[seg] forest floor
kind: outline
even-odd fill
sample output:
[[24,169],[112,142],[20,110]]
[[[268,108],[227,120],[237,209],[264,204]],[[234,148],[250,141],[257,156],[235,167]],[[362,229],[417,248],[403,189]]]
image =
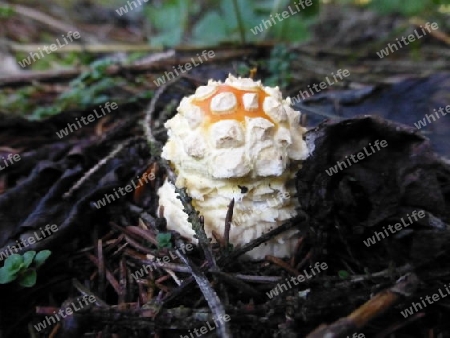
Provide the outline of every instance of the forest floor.
[[[326,7],[313,30],[313,38],[306,44],[281,46],[271,41],[255,44],[234,44],[154,50],[146,44],[141,21],[120,21],[102,7],[78,7],[77,20],[61,19],[70,12],[66,4],[48,10],[43,6],[15,8],[22,15],[4,20],[0,28],[0,34],[11,42],[8,51],[0,50],[0,157],[10,159],[0,171],[0,252],[6,252],[21,239],[42,234],[47,224],[58,228],[28,247],[34,251],[51,250],[50,258],[38,269],[36,285],[25,289],[17,283],[1,285],[0,337],[196,337],[199,331],[205,337],[450,337],[449,308],[450,256],[450,119],[438,109],[450,109],[449,27],[424,31],[425,22],[404,19],[396,15],[381,16],[358,8]],[[224,80],[229,73],[261,79],[265,84],[278,85],[302,114],[302,123],[310,128],[307,139],[316,147],[296,177],[297,194],[302,210],[291,221],[245,246],[231,250],[219,244],[202,241],[199,246],[185,252],[161,246],[159,234],[167,233],[163,220],[157,217],[157,191],[171,170],[158,155],[167,138],[164,122],[175,114],[180,100],[211,79]],[[76,24],[86,44],[66,46],[83,50],[94,63],[88,68],[76,59],[51,70],[23,70],[11,57],[11,52],[25,58],[42,36],[66,33]],[[248,250],[293,227],[302,231],[296,254],[284,260],[271,257],[255,262],[240,259]],[[331,177],[325,172],[346,154],[356,153],[365,144],[383,138],[391,145],[386,151]],[[93,203],[109,192],[127,185],[146,172],[155,178],[134,192],[98,210]],[[403,231],[368,247],[363,240],[398,222],[416,211],[427,215]],[[178,65],[186,64],[204,50],[214,50],[214,58],[160,86],[157,79]],[[316,263],[326,263],[328,269],[273,298],[268,294],[292,277],[297,277]],[[107,101],[119,108],[81,128],[67,129],[70,123],[106,108]],[[417,43],[389,53],[388,44],[396,43],[395,37],[418,33]],[[62,50],[42,61],[52,63],[68,57]],[[131,62],[123,62],[125,53],[147,53]],[[173,247],[180,248],[181,239],[171,232]],[[73,315],[56,317],[70,308],[78,307]],[[181,195],[185,207],[190,208],[189,196]],[[324,90],[314,90],[321,82],[327,84]],[[194,224],[201,221],[191,209]],[[405,28],[399,36],[391,33]],[[381,50],[392,55],[380,56]]]

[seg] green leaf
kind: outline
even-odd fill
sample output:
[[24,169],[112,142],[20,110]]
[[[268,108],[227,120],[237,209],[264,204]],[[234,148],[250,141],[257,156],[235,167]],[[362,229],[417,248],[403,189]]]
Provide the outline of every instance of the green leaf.
[[[240,37],[238,19],[238,14],[232,1],[222,1],[220,7],[220,12],[221,18],[228,34],[226,38],[228,40],[238,40]],[[254,12],[254,5],[249,5],[247,0],[237,0],[237,4],[238,8],[244,27],[246,37],[249,37],[249,29],[255,25],[251,24],[257,19]]]
[[37,254],[34,259],[34,263],[36,267],[37,268],[41,266],[48,258],[51,254],[51,251],[47,250],[43,250],[38,253]]
[[383,14],[388,14],[397,12],[407,16],[411,16],[420,14],[429,7],[433,5],[431,0],[410,0],[406,3],[402,0],[372,0],[368,7],[373,8],[379,12]]
[[36,251],[28,251],[23,254],[24,261],[23,264],[25,268],[28,268],[31,264],[32,263],[34,258],[36,255]]
[[[262,22],[262,20],[269,20],[271,12],[273,8],[273,0],[264,1],[260,1],[256,4],[249,4],[247,0],[237,0],[240,14],[244,28],[246,40],[249,41],[257,41],[261,36],[252,34],[252,30],[255,26],[259,26]],[[223,1],[220,5],[222,17],[226,19],[224,23],[227,31],[226,41],[235,41],[240,40],[240,35],[236,10],[233,4],[233,1]],[[279,3],[280,8],[287,4],[282,0],[280,4]]]
[[298,12],[297,6],[300,8],[299,14],[302,16],[306,18],[307,17],[312,17],[318,15],[320,10],[320,1],[312,0],[311,1],[311,5],[309,6],[308,7],[305,1],[304,6],[303,4],[304,8],[299,3],[296,7],[294,2],[299,2],[297,1],[291,1],[290,5],[292,9]]
[[[286,1],[278,1],[278,3],[277,3],[272,0],[264,0],[262,1],[258,1],[254,6],[255,12],[260,13],[258,14],[263,14],[267,17],[272,11],[277,10],[279,11],[280,9],[285,7],[290,3]],[[275,6],[278,5],[278,7]]]
[[4,267],[3,267],[1,268],[0,269],[0,284],[6,284],[16,279],[16,273],[13,273],[9,271]]
[[212,11],[205,14],[195,25],[192,30],[193,34],[193,39],[195,43],[202,44],[217,44],[225,40],[229,37],[228,34],[227,25],[224,19],[220,15],[217,11]]
[[156,237],[158,243],[158,247],[162,248],[167,247],[172,247],[171,239],[172,235],[171,233],[158,233]]
[[12,273],[16,273],[23,267],[24,257],[18,254],[11,254],[6,260],[4,266],[5,269]]
[[369,3],[369,8],[372,8],[379,12],[383,14],[389,14],[398,11],[402,5],[402,0],[374,0]]
[[238,76],[244,77],[248,77],[249,72],[250,74],[251,67],[249,65],[245,64],[238,64],[237,66],[237,70],[236,72]]
[[343,270],[339,270],[341,271],[338,271],[338,276],[342,279],[346,279],[350,277],[350,275],[347,271]]
[[168,0],[163,2],[163,4],[157,8],[154,6],[146,6],[145,9],[146,15],[149,19],[150,23],[157,33],[153,34],[150,41],[152,45],[165,45],[170,46],[179,45],[183,36],[184,31],[188,21],[189,10],[191,6],[191,1],[183,0]]
[[15,11],[11,6],[7,5],[0,5],[0,18],[7,18],[12,17],[15,13]]
[[271,30],[269,35],[275,36],[279,41],[295,42],[302,41],[306,40],[310,35],[309,24],[313,20],[303,18],[299,16],[293,16],[273,26],[273,30]]
[[429,1],[419,0],[409,0],[407,5],[403,5],[400,9],[400,12],[407,16],[411,16],[420,14],[421,13],[426,10],[427,6],[428,4],[429,6]]
[[25,271],[24,272],[20,277],[19,280],[19,284],[24,287],[31,287],[35,285],[36,283],[37,278],[37,274],[35,269],[29,269]]

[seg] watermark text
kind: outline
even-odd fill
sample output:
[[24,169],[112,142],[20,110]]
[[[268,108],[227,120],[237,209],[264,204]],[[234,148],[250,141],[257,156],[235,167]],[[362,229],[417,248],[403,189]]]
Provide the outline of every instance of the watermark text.
[[250,29],[253,34],[255,35],[259,34],[287,18],[300,12],[307,7],[312,6],[313,3],[312,0],[301,0],[294,2],[295,10],[289,4],[288,9],[280,13],[271,14],[268,19],[263,19],[260,24]]
[[[425,36],[433,30],[437,30],[439,25],[435,22],[431,23],[427,22],[424,27],[420,24],[420,28],[414,30],[414,34],[409,34],[407,37],[403,36],[400,39],[396,38],[396,43],[388,43],[387,47],[383,49],[376,53],[380,59],[381,59],[388,55],[397,51],[410,43],[415,41]],[[423,35],[419,35],[422,31]]]
[[[204,61],[208,61],[208,58],[215,58],[215,52],[211,50],[208,51],[204,50],[201,55],[196,54],[197,58],[191,57],[192,62],[187,62],[183,65],[174,66],[172,67],[174,71],[165,71],[164,75],[159,77],[153,81],[157,87],[158,87],[164,84],[168,81],[172,80],[179,76],[180,76],[180,72],[185,73],[190,70],[194,67],[201,65]],[[196,58],[200,62],[198,63],[196,62]]]
[[[80,38],[80,33],[77,31],[73,32],[69,31],[66,37],[63,33],[62,38],[65,43],[61,45],[60,38],[56,38],[56,43],[54,43],[49,46],[45,46],[41,49],[40,47],[38,48],[39,52],[30,52],[28,56],[21,61],[17,61],[22,68],[28,67],[27,66],[31,65],[32,61],[35,62],[40,59],[53,52],[67,45],[75,40]],[[45,51],[46,55],[42,52]]]
[[[55,132],[60,139],[79,129],[84,125],[85,126],[93,122],[97,119],[99,119],[109,113],[113,110],[117,109],[118,105],[114,102],[110,103],[111,102],[106,102],[103,107],[101,104],[98,109],[102,112],[97,112],[97,109],[94,109],[94,114],[89,114],[87,117],[83,116],[75,119],[75,123],[67,123],[67,127],[66,127],[58,132]],[[105,108],[107,111],[106,113]]]
[[5,169],[11,165],[21,160],[21,158],[19,154],[10,154],[6,157],[8,158],[4,158],[3,155],[0,160],[0,171]]
[[[346,169],[354,164],[360,162],[358,161],[363,160],[367,157],[370,156],[376,152],[381,150],[381,148],[385,148],[388,144],[386,140],[381,140],[383,141],[375,140],[373,147],[371,142],[370,144],[362,149],[364,150],[350,156],[345,156],[345,159],[341,161],[337,161],[337,164],[330,168],[325,170],[328,175],[331,176],[338,173],[341,170]],[[372,149],[372,152],[368,151]]]
[[[393,234],[407,227],[420,219],[425,217],[426,213],[422,210],[418,211],[414,210],[411,215],[407,214],[406,218],[408,218],[409,223],[403,217],[400,219],[401,223],[399,222],[392,225],[388,225],[387,229],[383,225],[383,231],[379,232],[375,231],[373,236],[363,240],[364,244],[368,247],[377,243],[377,242],[390,236],[390,234]],[[410,218],[414,218],[414,221]],[[395,227],[395,232],[394,230]],[[389,228],[389,233],[388,231]]]
[[0,252],[0,261],[8,257],[13,254],[18,253],[23,249],[40,241],[50,236],[54,233],[58,231],[58,226],[55,224],[52,225],[48,224],[44,227],[41,227],[36,231],[29,237],[25,239],[21,239],[16,241],[17,245],[10,245],[4,250]]
[[328,265],[325,263],[320,263],[316,262],[313,268],[311,265],[309,271],[305,269],[302,274],[300,274],[297,276],[291,276],[290,279],[286,279],[284,283],[278,283],[276,287],[272,289],[265,294],[271,299],[288,290],[292,288],[291,281],[294,285],[298,285],[303,282],[315,276],[321,272],[328,269]]

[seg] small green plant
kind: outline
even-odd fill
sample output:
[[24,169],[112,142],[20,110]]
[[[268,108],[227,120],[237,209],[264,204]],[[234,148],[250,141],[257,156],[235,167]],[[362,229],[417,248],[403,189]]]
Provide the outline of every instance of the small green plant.
[[111,59],[103,59],[91,63],[89,70],[84,72],[71,82],[69,90],[63,93],[57,98],[52,106],[43,107],[39,107],[34,110],[30,118],[34,120],[39,120],[43,118],[58,114],[63,111],[72,108],[84,109],[92,105],[101,104],[107,102],[110,98],[106,92],[114,87],[124,83],[124,80],[116,80],[107,74],[108,67],[114,63]]
[[265,84],[271,86],[280,86],[280,89],[283,90],[288,86],[292,79],[292,72],[290,71],[290,67],[291,63],[294,59],[294,54],[290,52],[286,46],[282,45],[276,45],[271,52],[270,58],[267,62],[267,69],[271,75],[265,80]]
[[[109,59],[101,59],[90,64],[89,69],[70,82],[68,90],[58,96],[51,106],[36,107],[30,115],[28,119],[35,120],[40,120],[47,117],[59,114],[63,111],[71,109],[77,109],[81,110],[86,109],[95,105],[100,105],[112,100],[114,89],[128,84],[126,79],[111,76],[108,72],[109,66],[114,65],[116,61]],[[140,100],[146,100],[152,97],[153,91],[144,91],[126,100],[126,103],[138,102]],[[139,83],[139,79],[135,79],[135,83]]]
[[4,4],[0,5],[0,18],[8,18],[12,17],[15,13],[14,9],[11,6],[7,5],[2,5]]
[[37,253],[34,251],[30,251],[26,252],[22,255],[18,254],[13,254],[6,258],[4,266],[0,270],[0,284],[6,284],[16,280],[23,287],[31,287],[35,285],[37,277],[36,270],[47,260],[51,253],[49,250],[44,250]]
[[417,15],[422,15],[431,13],[435,11],[438,5],[444,4],[446,0],[411,0],[406,3],[401,0],[372,0],[368,5],[368,7],[374,9],[379,12],[383,14],[395,13],[399,13],[407,17]]
[[346,270],[339,270],[338,272],[338,276],[342,279],[347,279],[351,276],[350,275]]
[[172,246],[171,240],[172,234],[170,233],[158,233],[156,238],[158,243],[158,247],[161,248],[171,248]]
[[[314,22],[319,11],[320,2],[315,0],[311,2],[313,4],[298,11],[295,0],[265,0],[253,1],[243,0],[223,1],[207,0],[201,3],[190,0],[167,0],[156,5],[143,7],[152,36],[149,42],[155,46],[175,46],[185,42],[195,45],[209,45],[230,42],[248,42],[263,41],[269,39],[274,39],[278,41],[295,42],[305,40],[309,35],[309,25]],[[252,33],[252,29],[263,24],[263,20],[268,21],[274,16],[290,9],[292,18],[286,20],[272,21],[271,27],[260,34]]]

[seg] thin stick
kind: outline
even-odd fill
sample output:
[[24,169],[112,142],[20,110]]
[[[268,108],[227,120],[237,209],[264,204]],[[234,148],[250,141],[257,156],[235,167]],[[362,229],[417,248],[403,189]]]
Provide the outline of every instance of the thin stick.
[[[68,25],[44,13],[38,11],[32,8],[20,5],[9,5],[13,8],[14,12],[22,16],[29,18],[56,29],[62,32],[66,33],[70,31],[78,31],[78,28],[74,26]],[[97,38],[88,34],[84,32],[80,32],[80,39],[90,42],[97,42],[98,40]]]
[[238,5],[237,0],[233,0],[233,5],[235,12],[238,24],[239,31],[240,33],[241,43],[245,45],[246,43],[245,30],[245,26],[244,26],[241,14],[240,9]]
[[418,286],[419,280],[415,274],[411,273],[406,275],[398,280],[396,284],[392,287],[384,290],[380,292],[361,306],[348,316],[344,317],[329,325],[324,325],[320,326],[306,337],[308,338],[315,338],[328,337],[332,338],[345,336],[361,329],[371,320],[385,312],[393,306],[403,297],[407,298],[411,296]]
[[162,146],[156,139],[153,134],[152,130],[153,116],[155,112],[157,103],[162,94],[168,89],[170,85],[171,85],[180,79],[180,77],[175,78],[167,82],[156,90],[148,108],[145,114],[144,125],[144,130],[146,138],[151,144],[152,148],[153,147],[152,151],[152,155],[160,155],[161,150]]
[[[176,251],[177,254],[184,264],[186,264],[190,269],[191,274],[196,281],[208,304],[210,308],[213,315],[217,321],[217,333],[219,337],[224,338],[228,338],[232,337],[228,323],[226,321],[222,321],[226,314],[225,309],[216,293],[210,285],[208,280],[199,267],[198,267],[183,253]],[[181,247],[184,243],[179,239],[177,241],[177,246]]]
[[[15,87],[27,85],[33,85],[36,81],[45,82],[59,82],[68,81],[79,76],[82,72],[89,71],[89,67],[84,66],[71,69],[63,70],[35,71],[26,72],[8,76],[0,76],[0,88],[5,87]],[[147,72],[160,72],[181,64],[192,63],[192,57],[176,57],[148,64],[142,64],[138,63],[129,65],[123,64],[119,65],[115,64],[111,65],[106,69],[105,73],[110,76],[120,75],[124,73],[131,74],[137,74],[141,75]],[[214,58],[204,62],[205,64],[211,62],[218,63],[256,55],[261,52],[256,48],[251,49],[247,48],[243,49],[231,50],[216,53]]]
[[231,224],[233,216],[234,206],[235,202],[234,197],[229,204],[225,220],[224,239],[225,247],[228,248],[229,244],[229,239]]
[[111,159],[113,158],[128,145],[135,141],[138,138],[132,138],[120,144],[110,153],[105,157],[102,159],[93,167],[70,188],[68,192],[66,192],[63,196],[64,199],[69,198],[71,197],[73,193],[81,187],[84,182],[88,179],[103,166]]
[[186,188],[179,189],[175,184],[175,191],[178,195],[177,197],[183,205],[183,210],[188,216],[188,220],[191,224],[194,231],[199,242],[199,244],[203,251],[206,259],[211,269],[216,270],[217,268],[217,264],[210,247],[210,241],[207,236],[204,229],[204,220],[203,216],[200,216],[198,211],[193,207],[192,203],[192,199],[187,193]]
[[280,226],[264,234],[230,253],[229,255],[221,257],[218,261],[218,265],[223,267],[236,259],[247,252],[271,239],[276,236],[296,226],[296,221],[300,220],[300,216],[303,218],[301,222],[306,224],[309,218],[306,214],[302,212],[295,218],[291,219],[284,223]]
[[[156,48],[152,46],[146,45],[120,44],[91,44],[87,45],[73,44],[68,44],[70,45],[65,45],[61,48],[52,51],[52,53],[69,53],[74,52],[87,53],[106,53],[129,52],[147,52],[162,51],[162,48]],[[49,46],[49,44],[11,44],[9,46],[11,51],[15,52],[19,52],[30,53]]]

